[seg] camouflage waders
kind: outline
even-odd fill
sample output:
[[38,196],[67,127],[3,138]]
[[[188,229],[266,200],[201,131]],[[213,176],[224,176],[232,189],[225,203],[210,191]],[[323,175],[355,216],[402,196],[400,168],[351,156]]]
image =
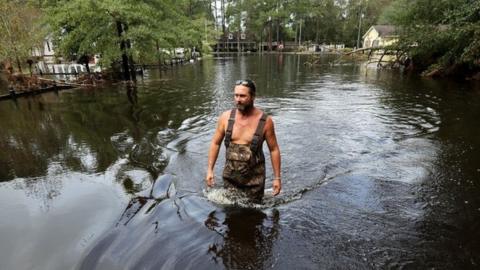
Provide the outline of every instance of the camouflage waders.
[[264,113],[259,121],[251,143],[249,144],[239,144],[231,143],[231,138],[235,119],[236,109],[232,109],[229,120],[224,142],[226,147],[226,162],[223,173],[224,188],[233,188],[247,195],[252,201],[260,203],[264,194],[265,180],[265,159],[262,148],[263,140],[263,131],[267,115]]

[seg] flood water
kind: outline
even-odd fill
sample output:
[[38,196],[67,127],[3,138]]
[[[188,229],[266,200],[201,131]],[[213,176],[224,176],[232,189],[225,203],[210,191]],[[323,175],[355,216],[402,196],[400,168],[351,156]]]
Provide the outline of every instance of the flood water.
[[[76,89],[0,103],[0,269],[428,269],[472,269],[480,267],[480,88],[474,84],[421,78],[372,69],[356,64],[305,66],[306,56],[272,55],[207,60],[166,71],[149,70],[134,88],[120,84],[97,89]],[[217,186],[207,190],[204,184],[209,144],[219,113],[232,107],[232,85],[240,78],[253,78],[257,83],[257,105],[273,117],[282,156],[283,191],[277,198],[267,194],[262,205],[239,205],[225,197],[220,176],[224,160],[223,148],[216,166]],[[267,147],[263,146],[267,159],[267,189],[271,186],[272,174]]]

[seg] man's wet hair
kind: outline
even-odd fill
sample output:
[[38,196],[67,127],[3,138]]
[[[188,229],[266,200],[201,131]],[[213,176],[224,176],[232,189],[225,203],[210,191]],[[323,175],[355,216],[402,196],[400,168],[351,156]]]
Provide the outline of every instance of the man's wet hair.
[[241,85],[245,86],[249,88],[249,91],[250,95],[255,96],[256,94],[256,86],[253,80],[247,79],[243,79],[245,80],[237,80],[235,83],[235,85]]

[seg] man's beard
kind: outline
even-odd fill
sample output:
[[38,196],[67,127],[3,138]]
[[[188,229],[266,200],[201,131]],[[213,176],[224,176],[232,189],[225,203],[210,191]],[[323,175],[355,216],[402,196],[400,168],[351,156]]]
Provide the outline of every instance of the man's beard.
[[251,111],[253,108],[253,102],[251,102],[247,104],[237,104],[236,106],[239,111],[243,113]]

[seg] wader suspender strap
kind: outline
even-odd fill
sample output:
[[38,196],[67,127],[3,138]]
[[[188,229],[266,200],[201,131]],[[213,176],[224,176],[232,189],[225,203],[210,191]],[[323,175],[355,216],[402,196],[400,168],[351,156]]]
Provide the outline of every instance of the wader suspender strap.
[[253,151],[251,152],[256,152],[263,137],[263,131],[267,117],[267,113],[263,113],[261,118],[260,119],[256,130],[254,134],[252,142],[250,146],[250,149]]
[[226,147],[227,148],[228,148],[231,140],[233,128],[234,122],[235,121],[236,109],[232,109],[230,115],[230,117],[228,121],[228,125],[227,128],[224,142]]

